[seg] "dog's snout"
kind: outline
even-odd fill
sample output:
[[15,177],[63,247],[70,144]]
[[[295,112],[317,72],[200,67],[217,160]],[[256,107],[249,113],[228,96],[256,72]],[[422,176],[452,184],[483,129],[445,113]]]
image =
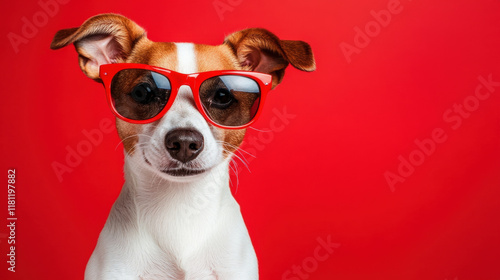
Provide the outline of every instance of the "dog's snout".
[[166,135],[165,140],[165,144],[166,148],[169,153],[174,159],[178,160],[183,163],[189,162],[197,157],[204,148],[204,140],[203,135],[199,132],[195,130],[189,129],[176,129],[171,131]]

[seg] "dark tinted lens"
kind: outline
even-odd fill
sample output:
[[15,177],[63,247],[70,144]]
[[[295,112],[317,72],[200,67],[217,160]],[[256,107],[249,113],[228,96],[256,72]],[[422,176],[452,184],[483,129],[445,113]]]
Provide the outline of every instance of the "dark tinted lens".
[[139,69],[125,69],[117,73],[113,78],[111,84],[111,93],[116,111],[122,116],[134,120],[147,120],[152,118],[159,114],[166,105],[171,92],[171,84],[167,77],[152,71]]
[[252,79],[247,77],[235,75],[223,75],[210,78],[204,81],[201,85],[199,91],[202,104],[206,113],[212,120],[218,124],[226,126],[241,126],[250,122],[256,116],[260,101],[260,89],[258,83]]

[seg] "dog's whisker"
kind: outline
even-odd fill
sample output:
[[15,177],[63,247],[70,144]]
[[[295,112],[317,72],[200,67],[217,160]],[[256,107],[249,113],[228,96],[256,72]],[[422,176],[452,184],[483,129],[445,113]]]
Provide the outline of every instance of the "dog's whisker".
[[237,159],[245,166],[247,170],[251,173],[251,170],[250,170],[248,161],[246,159],[242,153],[241,156],[237,155],[236,153],[232,152],[226,150],[226,152],[231,154],[231,162],[234,162],[234,164],[237,164],[236,158]]
[[[146,134],[140,133],[136,134],[130,135],[120,140],[115,147],[115,151],[117,150],[120,145],[120,144],[124,144],[125,141],[131,138],[140,137],[145,137],[152,138],[152,136]],[[139,142],[138,145],[140,145]]]
[[227,146],[232,148],[238,152],[243,153],[244,153],[255,158],[256,158],[256,156],[245,150],[238,146],[232,144],[225,141],[217,140],[216,142]]
[[251,126],[247,128],[249,128],[250,129],[261,132],[268,133],[273,131],[271,130],[262,130],[255,128]]
[[[239,185],[239,175],[238,166],[232,159],[229,164],[229,167],[235,175],[236,179],[236,185],[235,194],[237,193]],[[231,187],[233,187],[233,183],[231,177],[230,179],[230,183]]]
[[[240,160],[242,164],[246,167],[246,168],[251,174],[251,170],[250,170],[248,161],[243,157],[241,157],[235,154],[233,154],[233,157]],[[233,161],[236,163],[236,160]]]

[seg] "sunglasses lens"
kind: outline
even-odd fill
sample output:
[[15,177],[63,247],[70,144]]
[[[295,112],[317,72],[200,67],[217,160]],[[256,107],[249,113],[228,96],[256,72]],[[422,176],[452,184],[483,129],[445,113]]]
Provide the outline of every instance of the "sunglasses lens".
[[116,73],[111,82],[111,94],[114,104],[115,110],[123,117],[133,120],[147,120],[153,118],[161,112],[167,104],[171,91],[171,84],[168,78],[162,75],[152,71],[140,69],[126,69]]
[[222,75],[207,79],[201,85],[199,91],[201,102],[205,112],[211,120],[220,125],[231,127],[241,126],[246,124],[253,120],[259,108],[261,94],[258,83],[254,80],[247,77],[235,75]]

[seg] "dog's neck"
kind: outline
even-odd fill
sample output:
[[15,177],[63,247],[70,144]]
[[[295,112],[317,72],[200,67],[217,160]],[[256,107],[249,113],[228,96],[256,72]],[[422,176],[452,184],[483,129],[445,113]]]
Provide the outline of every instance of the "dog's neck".
[[139,223],[150,223],[150,228],[160,227],[160,231],[168,224],[181,222],[184,224],[213,222],[220,210],[229,203],[234,203],[229,185],[229,158],[210,170],[200,175],[194,181],[181,178],[177,180],[169,180],[143,163],[137,164],[138,160],[136,157],[127,155],[125,159],[125,182],[117,204],[121,204],[135,213]]

